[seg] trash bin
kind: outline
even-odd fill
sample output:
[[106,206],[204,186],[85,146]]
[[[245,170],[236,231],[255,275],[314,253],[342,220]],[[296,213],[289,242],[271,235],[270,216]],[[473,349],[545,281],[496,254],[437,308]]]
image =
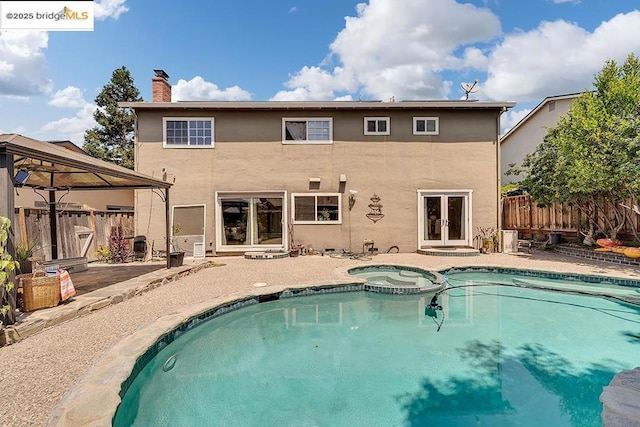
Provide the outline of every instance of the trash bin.
[[555,245],[559,244],[561,241],[562,237],[561,233],[557,233],[551,232],[553,233],[549,233],[550,244]]
[[183,252],[171,252],[170,255],[170,267],[178,267],[183,265],[183,261],[185,253]]

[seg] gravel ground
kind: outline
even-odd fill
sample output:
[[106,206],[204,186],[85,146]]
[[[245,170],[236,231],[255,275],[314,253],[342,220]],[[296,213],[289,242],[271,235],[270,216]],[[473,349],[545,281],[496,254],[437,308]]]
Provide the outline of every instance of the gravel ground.
[[454,266],[477,265],[498,266],[626,277],[640,279],[640,272],[632,267],[615,266],[543,252],[535,252],[531,255],[517,255],[495,254],[472,257],[438,257],[413,254],[381,254],[366,262],[318,256],[299,257],[276,260],[247,260],[241,257],[222,257],[212,259],[221,266],[209,268],[136,297],[46,330],[16,344],[0,348],[0,388],[3,392],[0,408],[0,425],[13,427],[46,425],[50,413],[61,398],[100,357],[103,353],[120,340],[160,317],[215,297],[230,295],[243,290],[254,289],[252,285],[257,282],[278,285],[320,284],[338,279],[345,267],[367,264],[404,264],[430,269],[439,269]]

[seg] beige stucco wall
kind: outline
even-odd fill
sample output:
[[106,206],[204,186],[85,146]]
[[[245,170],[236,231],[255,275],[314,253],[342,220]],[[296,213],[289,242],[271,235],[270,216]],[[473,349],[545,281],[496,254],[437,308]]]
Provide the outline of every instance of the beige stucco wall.
[[[418,189],[473,190],[473,231],[479,226],[498,226],[497,110],[466,110],[456,111],[407,111],[388,113],[357,111],[282,112],[278,111],[214,112],[137,111],[138,118],[137,171],[160,178],[164,168],[170,181],[175,177],[175,183],[170,192],[170,205],[206,204],[206,250],[215,250],[215,211],[214,200],[216,191],[242,191],[283,190],[287,192],[286,204],[291,205],[290,193],[342,192],[343,224],[294,225],[294,241],[315,248],[348,248],[351,234],[352,250],[361,250],[363,239],[372,239],[381,252],[396,244],[402,252],[416,251],[418,243]],[[215,117],[215,149],[163,149],[162,144],[162,117],[191,116]],[[282,145],[282,117],[333,117],[333,145]],[[137,191],[136,204],[137,234],[145,234],[151,240],[164,238],[164,205],[161,199],[147,191]],[[366,116],[391,116],[391,135],[364,137],[362,119]],[[412,120],[414,116],[436,116],[440,118],[440,134],[436,136],[412,136]],[[367,218],[369,199],[374,193],[380,196],[384,217],[375,224]],[[358,191],[356,203],[352,211],[347,210],[349,191],[353,189]],[[311,177],[321,179],[319,190],[309,191]],[[346,185],[340,187],[339,174],[347,175]]]
[[[107,206],[111,206],[134,207],[134,190],[111,190],[91,191],[70,191],[66,196],[64,191],[56,191],[56,200],[60,200],[61,203],[76,203],[83,204],[92,209],[101,211],[107,210]],[[46,198],[44,199],[34,192],[32,188],[23,187],[25,188],[18,188],[18,192],[15,198],[15,206],[29,208],[35,207],[35,201],[42,202],[48,201],[48,192],[42,191],[38,191]]]
[[538,145],[541,144],[549,129],[556,125],[560,117],[566,114],[572,102],[575,98],[571,98],[555,100],[555,109],[550,112],[548,103],[544,105],[524,122],[501,142],[501,160],[502,184],[519,181],[521,178],[514,176],[508,176],[504,173],[509,169],[511,164],[520,164],[527,154],[533,153]]

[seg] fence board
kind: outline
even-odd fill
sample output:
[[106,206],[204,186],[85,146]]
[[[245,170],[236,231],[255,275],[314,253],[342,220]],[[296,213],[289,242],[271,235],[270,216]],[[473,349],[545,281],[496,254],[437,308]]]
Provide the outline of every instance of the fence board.
[[[530,233],[555,231],[577,236],[580,223],[586,221],[586,215],[575,206],[571,206],[567,203],[541,207],[531,201],[530,196],[511,196],[503,199],[503,228],[518,230],[524,233]],[[620,233],[631,233],[633,227],[640,232],[640,215],[633,214],[630,222]],[[605,214],[612,218],[612,206],[605,206]],[[630,199],[625,205],[632,206]],[[600,223],[600,227],[604,229],[604,224]]]
[[[100,246],[108,246],[109,238],[112,232],[118,225],[122,225],[127,236],[134,234],[134,213],[130,211],[64,211],[57,213],[58,219],[57,235],[58,247],[58,258],[70,258],[83,256],[82,252],[89,235],[93,232],[92,240],[87,249],[85,255],[90,262],[97,259],[95,254]],[[51,247],[49,213],[48,209],[26,208],[17,208],[14,217],[14,230],[25,230],[27,238],[29,243],[36,242],[37,246],[34,250],[34,255],[44,260],[51,260]]]

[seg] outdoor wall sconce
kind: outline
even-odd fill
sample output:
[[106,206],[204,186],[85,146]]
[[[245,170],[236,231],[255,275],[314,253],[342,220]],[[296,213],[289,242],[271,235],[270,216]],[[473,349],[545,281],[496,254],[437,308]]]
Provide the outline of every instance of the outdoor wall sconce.
[[339,182],[342,183],[346,183],[347,181],[347,179],[346,174],[340,174],[339,177]]
[[355,204],[355,203],[357,192],[357,190],[349,190],[349,210],[350,212]]

